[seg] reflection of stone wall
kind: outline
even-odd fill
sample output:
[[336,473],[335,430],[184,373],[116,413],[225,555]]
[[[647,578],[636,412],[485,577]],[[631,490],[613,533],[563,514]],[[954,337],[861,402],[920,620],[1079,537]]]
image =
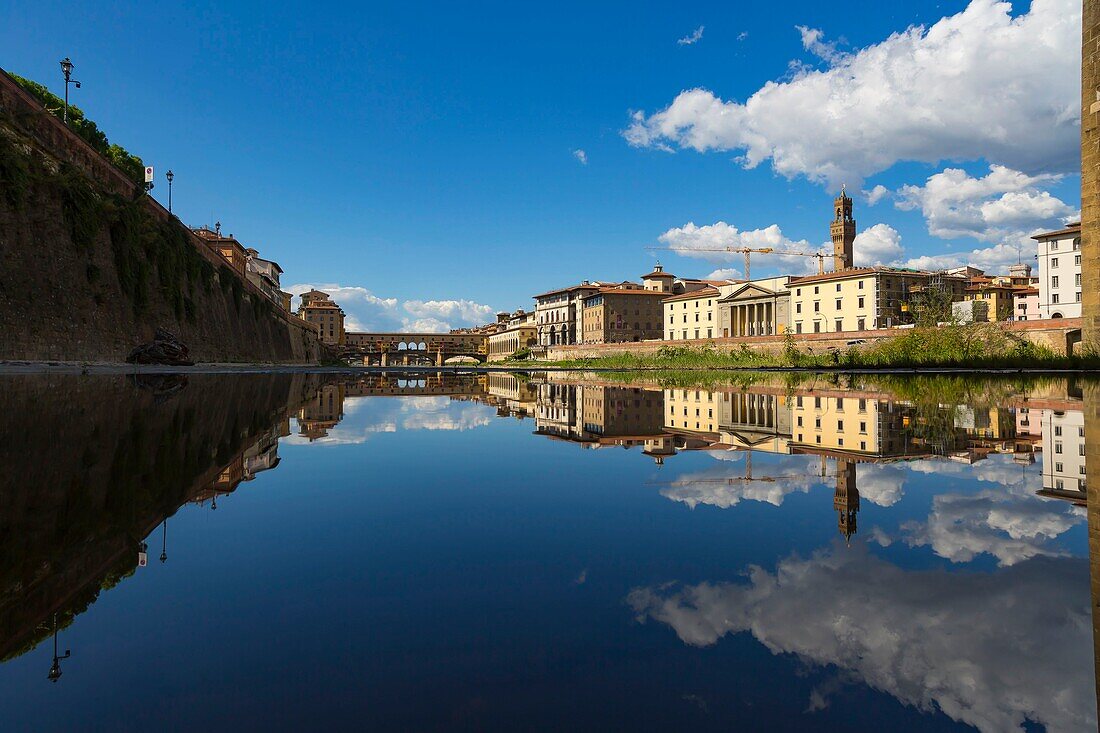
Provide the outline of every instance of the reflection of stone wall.
[[[1088,531],[1094,650],[1098,713],[1100,713],[1100,480],[1086,480]],[[1087,466],[1100,467],[1100,383],[1087,383],[1084,390],[1085,461]]]
[[197,491],[210,484],[247,449],[316,390],[318,376],[280,374],[163,378],[91,377],[48,375],[4,377],[0,387],[0,410],[11,426],[0,445],[0,578],[0,660],[20,651],[43,635],[37,625],[60,609],[62,621],[94,600],[102,584],[110,584],[135,567],[138,543],[165,517],[170,516]]

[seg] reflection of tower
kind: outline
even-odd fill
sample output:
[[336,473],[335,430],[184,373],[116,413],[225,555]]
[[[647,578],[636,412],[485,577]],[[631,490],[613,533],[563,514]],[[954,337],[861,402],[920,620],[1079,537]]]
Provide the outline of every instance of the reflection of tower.
[[840,194],[834,201],[834,219],[830,225],[830,232],[834,250],[834,269],[838,271],[853,267],[853,246],[856,233],[856,223],[853,217],[853,202],[843,187]]
[[855,462],[838,459],[836,470],[836,486],[834,496],[834,508],[838,513],[838,530],[845,538],[850,545],[850,537],[856,533],[860,498],[856,483],[856,477]]

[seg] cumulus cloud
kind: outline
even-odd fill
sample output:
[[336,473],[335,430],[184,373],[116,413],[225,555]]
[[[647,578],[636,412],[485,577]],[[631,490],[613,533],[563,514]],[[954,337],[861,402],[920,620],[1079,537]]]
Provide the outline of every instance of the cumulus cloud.
[[1040,230],[1056,227],[1075,212],[1074,208],[1042,189],[1057,182],[1062,176],[1050,174],[1031,175],[1000,165],[991,165],[987,176],[975,177],[958,168],[948,168],[929,177],[923,186],[907,185],[898,190],[895,207],[905,210],[919,209],[925,218],[929,233],[937,238],[949,239],[968,237],[982,241],[1034,247],[1028,236]]
[[308,444],[322,446],[361,444],[381,434],[413,430],[465,431],[489,425],[493,417],[492,411],[482,404],[468,401],[455,401],[445,396],[412,396],[396,398],[354,397],[345,398],[343,405],[343,418],[335,427],[328,429],[326,436],[310,441],[305,436],[293,435],[280,440],[292,445]]
[[651,619],[669,625],[684,643],[699,647],[713,645],[724,635],[748,632],[774,654],[793,654],[805,665],[837,669],[876,690],[892,695],[900,702],[930,713],[938,709],[953,719],[986,731],[1022,730],[1026,719],[1052,730],[1091,730],[1097,727],[1087,560],[1039,558],[991,573],[964,573],[941,570],[907,571],[878,558],[860,544],[848,549],[835,546],[808,559],[793,557],[779,561],[774,573],[750,566],[746,583],[667,584],[634,589],[626,599],[641,621]]
[[[785,236],[779,226],[774,224],[761,229],[743,231],[723,220],[713,224],[698,226],[693,222],[667,230],[657,238],[679,255],[703,259],[715,263],[723,263],[742,258],[743,254],[724,251],[728,248],[770,248],[775,250],[775,255],[752,254],[754,263],[760,257],[777,257],[799,270],[811,271],[817,264],[810,258],[788,255],[783,257],[783,252],[797,251],[802,252],[820,250],[805,240],[793,240]],[[731,268],[722,268],[722,272],[735,270]]]
[[[720,465],[706,470],[684,474],[659,492],[665,498],[682,503],[692,509],[700,505],[705,505],[728,509],[744,501],[754,501],[780,506],[788,495],[794,493],[806,493],[826,479],[820,478],[816,472],[818,460],[816,456],[783,456],[777,461],[766,464],[757,463],[753,478],[748,480],[742,472],[732,472],[729,467]],[[707,453],[719,461],[739,461],[745,453],[738,451],[728,451],[723,453]]]
[[879,223],[857,233],[853,245],[853,257],[855,266],[873,266],[882,265],[896,260],[902,256],[904,251],[901,244],[901,235],[892,227],[886,224]]
[[677,43],[680,45],[693,45],[699,41],[700,41],[703,36],[705,26],[701,25],[687,36],[678,39]]
[[734,280],[741,279],[742,275],[740,271],[734,268],[720,268],[712,271],[705,277],[705,279],[712,280]]
[[868,205],[873,206],[883,199],[891,194],[890,190],[882,184],[878,184],[869,190],[864,190],[861,192],[868,204]]
[[446,332],[454,328],[482,325],[490,320],[495,312],[492,307],[464,299],[440,300],[401,300],[391,297],[380,297],[367,288],[329,283],[305,283],[291,285],[285,289],[293,295],[292,307],[297,309],[302,293],[315,289],[328,293],[346,313],[345,327],[351,331],[384,332],[407,331],[426,333]]
[[588,157],[586,151],[582,149],[576,149],[572,151],[573,157],[583,165],[588,165]]
[[990,160],[1024,171],[1070,172],[1079,166],[1079,65],[1077,55],[1067,51],[1080,46],[1081,6],[1077,0],[1034,0],[1027,12],[1013,17],[1010,2],[974,0],[961,12],[928,26],[913,26],[865,48],[842,54],[815,29],[800,29],[805,48],[825,61],[823,70],[796,64],[791,79],[767,83],[743,102],[723,100],[710,90],[698,88],[681,91],[666,108],[651,114],[636,110],[623,136],[633,146],[702,151],[741,151],[740,163],[750,169],[768,161],[784,177],[804,176],[835,189],[845,181],[852,185],[901,161]]

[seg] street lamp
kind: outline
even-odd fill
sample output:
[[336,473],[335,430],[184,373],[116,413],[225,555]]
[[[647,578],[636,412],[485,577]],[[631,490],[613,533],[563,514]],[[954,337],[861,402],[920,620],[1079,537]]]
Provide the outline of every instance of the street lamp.
[[68,101],[69,87],[70,83],[74,84],[78,90],[81,86],[81,82],[71,79],[71,75],[74,65],[68,56],[59,62],[62,69],[65,81],[65,93],[64,104],[63,121],[67,126],[68,122]]
[[169,190],[168,203],[168,207],[169,213],[172,213],[172,183],[174,178],[174,174],[171,170],[167,170],[166,177],[168,184]]
[[162,552],[159,558],[162,563],[165,563],[167,559],[166,546],[166,518],[162,525]]
[[55,612],[53,619],[53,638],[54,646],[53,661],[47,678],[52,682],[56,683],[62,675],[60,663],[61,660],[71,657],[71,650],[66,650],[64,655],[58,656],[57,633],[57,616]]

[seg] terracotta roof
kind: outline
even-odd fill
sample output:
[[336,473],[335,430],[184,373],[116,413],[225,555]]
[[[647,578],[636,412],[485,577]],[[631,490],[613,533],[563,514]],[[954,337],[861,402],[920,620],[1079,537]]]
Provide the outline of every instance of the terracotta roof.
[[1038,288],[1032,287],[1017,289],[1014,295],[1025,296],[1038,295],[1039,291]]
[[607,294],[622,294],[667,297],[668,294],[660,291],[646,290],[639,288],[625,288],[612,286],[600,287],[597,293],[585,297],[584,300],[587,300],[598,295]]
[[587,285],[579,284],[563,288],[559,288],[532,296],[535,299],[557,294],[586,289],[597,289],[604,284],[601,282],[595,282]]
[[664,278],[670,278],[675,279],[675,276],[672,274],[667,272],[654,270],[654,271],[642,276],[643,279]]
[[663,300],[665,302],[696,299],[707,297],[714,297],[720,293],[715,287],[708,286],[700,289],[684,293],[667,297]]
[[1039,240],[1073,234],[1080,234],[1081,228],[1081,222],[1075,222],[1070,224],[1064,229],[1037,234],[1030,237],[1035,240]]
[[792,277],[787,286],[792,287],[809,283],[827,281],[877,273],[889,275],[910,276],[927,276],[933,274],[927,271],[884,267],[864,267],[860,268],[854,268],[814,275],[809,275],[798,278]]

